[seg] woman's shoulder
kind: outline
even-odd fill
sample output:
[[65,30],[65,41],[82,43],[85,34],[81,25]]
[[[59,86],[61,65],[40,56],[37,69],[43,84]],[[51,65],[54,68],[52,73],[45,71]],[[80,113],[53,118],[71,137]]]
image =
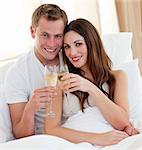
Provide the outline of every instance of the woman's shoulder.
[[113,77],[117,80],[115,81],[123,79],[127,79],[127,73],[125,71],[121,70],[112,70],[111,73],[115,76]]

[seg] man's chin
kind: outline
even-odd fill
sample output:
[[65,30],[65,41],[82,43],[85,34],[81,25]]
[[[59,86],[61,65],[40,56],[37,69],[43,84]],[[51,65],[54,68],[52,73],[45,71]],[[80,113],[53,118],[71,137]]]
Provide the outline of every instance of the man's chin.
[[46,57],[47,62],[48,61],[53,61],[57,59],[58,59],[58,55],[54,56],[48,57],[50,56]]

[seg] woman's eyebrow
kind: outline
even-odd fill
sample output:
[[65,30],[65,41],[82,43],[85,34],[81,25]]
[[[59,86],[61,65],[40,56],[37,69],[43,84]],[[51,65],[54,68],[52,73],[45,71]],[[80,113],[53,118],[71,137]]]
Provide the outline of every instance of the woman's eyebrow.
[[74,41],[74,43],[80,42],[84,40],[79,39],[79,40]]

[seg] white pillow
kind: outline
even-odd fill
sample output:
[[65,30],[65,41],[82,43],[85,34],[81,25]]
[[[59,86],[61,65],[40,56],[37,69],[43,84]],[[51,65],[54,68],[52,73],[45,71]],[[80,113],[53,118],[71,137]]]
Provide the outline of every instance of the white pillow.
[[113,67],[119,66],[119,65],[127,62],[132,60],[133,58],[131,46],[132,40],[132,33],[128,32],[120,32],[118,33],[106,35],[105,34],[102,38],[104,45],[104,47],[108,55],[112,61],[113,65]]
[[11,62],[8,62],[5,64],[1,66],[0,67],[0,96],[3,97],[4,95],[4,90],[3,92],[4,88],[4,81],[6,73],[9,68],[9,67],[13,65],[14,61],[9,61]]
[[8,69],[12,64],[13,66],[14,61],[10,62],[9,62],[4,65],[0,67],[0,143],[8,141],[14,139],[14,137],[12,133],[11,121],[10,117],[9,110],[8,106],[4,97],[4,81],[5,75]]
[[8,105],[6,103],[4,98],[0,97],[0,143],[8,141],[14,139],[14,137],[12,133],[11,121],[9,111]]
[[138,65],[138,59],[134,59],[136,60],[133,60],[120,66],[121,67],[117,67],[117,69],[121,69],[125,71],[127,73],[128,79],[128,98],[130,109],[130,117],[134,119],[135,118],[139,117],[142,113],[142,86],[141,77]]

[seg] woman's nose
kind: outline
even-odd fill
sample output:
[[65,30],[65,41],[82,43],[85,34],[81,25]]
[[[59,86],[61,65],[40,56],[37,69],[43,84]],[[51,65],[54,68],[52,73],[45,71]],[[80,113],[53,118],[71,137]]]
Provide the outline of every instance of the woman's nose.
[[72,56],[76,55],[77,53],[77,49],[73,47],[72,46],[70,53]]

